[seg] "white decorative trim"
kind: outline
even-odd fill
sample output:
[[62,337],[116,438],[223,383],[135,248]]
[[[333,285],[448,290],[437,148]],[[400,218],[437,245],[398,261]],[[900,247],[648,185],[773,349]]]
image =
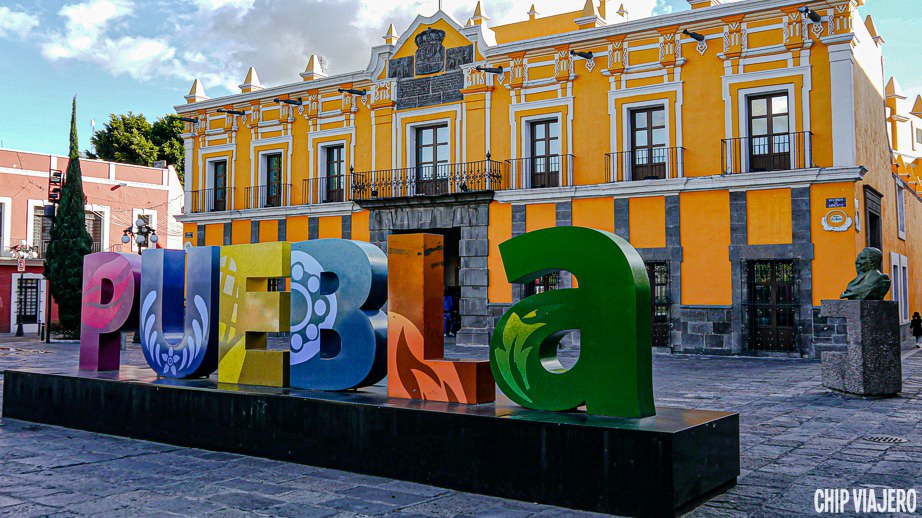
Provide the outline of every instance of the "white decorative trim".
[[853,52],[850,43],[832,44],[828,48],[830,71],[830,91],[832,126],[833,166],[848,166],[857,164],[857,134],[855,112],[854,68],[855,64]]
[[751,173],[689,177],[663,180],[648,180],[550,188],[497,191],[494,196],[494,201],[506,203],[545,203],[571,200],[578,198],[611,197],[616,199],[643,196],[669,196],[687,192],[718,190],[740,191],[758,189],[768,189],[809,186],[813,184],[862,181],[866,169],[859,167],[844,168],[811,169],[780,171],[766,173]]
[[8,197],[0,197],[0,231],[2,231],[2,242],[0,242],[0,257],[5,257],[8,253],[9,248],[12,244],[11,225],[13,217],[12,210],[12,199]]
[[46,316],[45,308],[47,307],[46,294],[46,283],[42,274],[26,272],[22,274],[16,273],[11,273],[10,296],[9,304],[10,308],[10,327],[9,332],[14,332],[17,327],[18,299],[18,292],[20,279],[39,279],[39,291],[37,303],[37,324],[23,324],[23,332],[26,334],[33,334],[38,333],[39,324],[44,323]]
[[363,210],[359,205],[352,202],[344,202],[340,203],[333,203],[276,207],[272,207],[253,209],[236,210],[219,213],[199,213],[177,216],[176,220],[182,223],[212,224],[217,223],[225,223],[240,220],[275,220],[298,216],[339,216],[350,215]]

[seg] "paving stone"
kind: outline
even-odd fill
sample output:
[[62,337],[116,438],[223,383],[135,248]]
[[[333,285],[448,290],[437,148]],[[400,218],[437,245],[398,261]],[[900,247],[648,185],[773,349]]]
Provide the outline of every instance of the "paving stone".
[[404,506],[415,504],[431,499],[433,497],[429,497],[365,486],[357,486],[357,487],[341,491],[338,493],[348,497],[391,505]]
[[[60,515],[65,516],[339,516],[590,516],[576,511],[459,492],[425,485],[225,453],[191,449],[0,419],[0,516]],[[868,400],[829,392],[821,387],[820,362],[782,359],[655,355],[654,360],[655,396],[659,405],[732,411],[741,413],[742,473],[736,488],[692,511],[691,516],[800,516],[812,513],[813,492],[820,487],[922,487],[922,383],[922,353],[904,358],[904,391],[898,399]],[[48,349],[42,360],[76,363],[77,349],[74,344],[41,345],[27,341],[21,347]],[[487,358],[486,347],[461,347],[446,345],[446,357]],[[39,366],[36,354],[0,357],[0,368]],[[862,439],[873,434],[899,435],[911,441],[900,445],[876,444]],[[140,349],[133,345],[122,354],[124,364],[144,365]],[[577,358],[577,347],[560,352],[564,358]]]
[[228,492],[209,496],[207,500],[220,505],[248,511],[268,508],[280,505],[285,505],[285,501],[256,494],[240,492]]

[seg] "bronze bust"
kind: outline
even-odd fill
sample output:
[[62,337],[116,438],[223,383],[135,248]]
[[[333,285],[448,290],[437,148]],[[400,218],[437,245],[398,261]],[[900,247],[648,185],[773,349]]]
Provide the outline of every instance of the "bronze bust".
[[841,294],[840,299],[859,300],[882,300],[890,290],[891,281],[888,275],[881,273],[883,255],[880,249],[867,247],[858,255],[855,263],[858,276],[849,283],[845,291]]

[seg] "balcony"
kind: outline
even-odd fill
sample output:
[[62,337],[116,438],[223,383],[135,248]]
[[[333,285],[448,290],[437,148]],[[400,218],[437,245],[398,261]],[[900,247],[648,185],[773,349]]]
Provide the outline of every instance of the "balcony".
[[271,207],[281,207],[289,204],[290,184],[279,184],[262,185],[245,188],[245,208],[249,209]]
[[307,204],[317,204],[352,201],[352,189],[353,175],[337,175],[302,180],[302,203]]
[[804,169],[813,167],[812,152],[812,132],[798,132],[796,133],[778,134],[754,137],[746,137],[722,140],[722,156],[723,174],[729,174]]
[[427,166],[398,169],[372,171],[355,173],[352,179],[352,195],[354,200],[359,201],[376,199],[421,196],[438,196],[472,192],[504,190],[508,188],[508,176],[506,164],[492,160]]
[[574,156],[569,154],[558,154],[515,159],[506,161],[515,184],[510,187],[516,189],[529,188],[545,188],[572,185],[572,177]]
[[190,211],[194,213],[213,212],[230,210],[234,196],[234,188],[224,188],[222,189],[206,189],[191,192],[191,204]]
[[639,149],[605,154],[605,166],[609,182],[614,182],[678,178],[684,175],[684,148],[679,147]]

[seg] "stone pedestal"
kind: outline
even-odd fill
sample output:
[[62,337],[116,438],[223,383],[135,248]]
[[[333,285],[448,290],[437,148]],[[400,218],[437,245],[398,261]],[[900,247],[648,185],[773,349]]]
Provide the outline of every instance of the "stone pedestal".
[[846,319],[847,331],[847,352],[825,352],[822,356],[822,380],[825,387],[836,390],[864,396],[892,396],[902,391],[899,307],[896,302],[886,301],[833,300],[823,300],[820,315],[824,317],[841,317]]

